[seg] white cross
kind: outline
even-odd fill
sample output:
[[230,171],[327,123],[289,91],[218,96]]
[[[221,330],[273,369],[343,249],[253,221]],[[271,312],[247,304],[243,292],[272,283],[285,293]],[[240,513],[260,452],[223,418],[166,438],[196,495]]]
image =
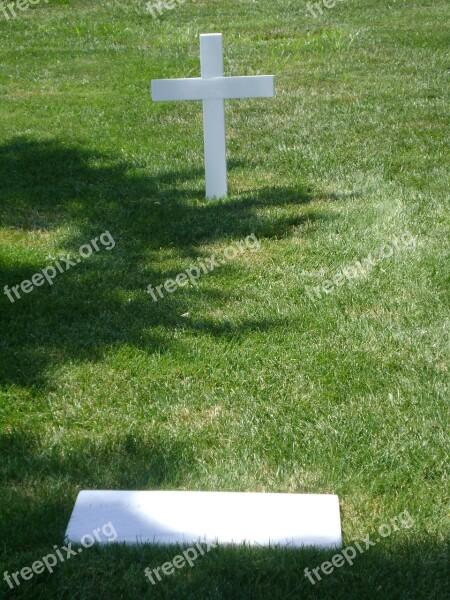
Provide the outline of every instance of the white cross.
[[201,78],[158,80],[152,80],[152,97],[154,101],[187,100],[203,100],[204,141],[206,184],[206,198],[219,198],[227,195],[227,176],[224,99],[237,98],[264,97],[274,97],[274,76],[260,76],[224,77],[223,60],[222,34],[201,34],[200,39],[201,69]]

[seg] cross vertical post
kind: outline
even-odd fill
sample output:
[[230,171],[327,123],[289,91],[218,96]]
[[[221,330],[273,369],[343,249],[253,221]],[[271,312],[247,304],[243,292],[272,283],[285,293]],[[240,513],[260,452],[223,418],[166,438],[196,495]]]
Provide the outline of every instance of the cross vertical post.
[[[212,98],[203,100],[204,147],[205,155],[206,195],[208,199],[223,197],[227,195],[227,174],[226,151],[225,120],[225,107],[223,98]],[[200,39],[201,69],[201,77],[205,79],[224,76],[222,34],[201,34]]]

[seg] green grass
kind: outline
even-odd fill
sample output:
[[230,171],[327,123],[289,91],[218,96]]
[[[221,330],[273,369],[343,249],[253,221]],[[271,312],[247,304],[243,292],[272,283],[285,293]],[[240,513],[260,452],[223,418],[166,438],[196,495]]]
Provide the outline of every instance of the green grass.
[[[406,509],[414,520],[413,528],[400,530],[313,586],[302,574],[335,554],[310,550],[219,548],[153,587],[143,576],[144,567],[157,567],[177,554],[176,548],[94,548],[12,590],[1,580],[0,594],[6,598],[67,599],[193,598],[224,599],[444,599],[447,591],[448,319],[448,124],[449,8],[445,0],[347,0],[314,19],[300,0],[189,1],[154,22],[141,0],[112,1],[50,0],[8,22],[0,16],[0,287],[17,285],[62,255],[76,256],[79,247],[109,229],[116,243],[12,304],[3,293],[0,299],[0,573],[20,570],[60,546],[77,493],[82,489],[173,489],[324,493],[339,494],[345,546],[366,535],[376,537],[378,527]],[[276,74],[276,99],[227,102],[230,195],[225,201],[204,201],[201,106],[197,103],[151,103],[150,79],[199,76],[199,33],[223,32],[226,75]],[[155,304],[145,290],[185,270],[198,258],[217,254],[253,232],[261,242],[261,251],[244,255]],[[304,286],[316,286],[409,230],[417,242],[313,304]]]

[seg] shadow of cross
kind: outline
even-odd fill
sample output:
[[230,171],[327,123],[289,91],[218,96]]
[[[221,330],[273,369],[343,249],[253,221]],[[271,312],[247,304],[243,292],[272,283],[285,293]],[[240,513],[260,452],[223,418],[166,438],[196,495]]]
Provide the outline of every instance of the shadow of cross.
[[222,34],[201,34],[200,39],[201,69],[201,78],[161,80],[152,80],[152,97],[154,101],[183,100],[203,100],[204,141],[206,190],[206,195],[208,199],[227,196],[227,174],[224,99],[241,98],[274,97],[274,75],[254,76],[224,77]]

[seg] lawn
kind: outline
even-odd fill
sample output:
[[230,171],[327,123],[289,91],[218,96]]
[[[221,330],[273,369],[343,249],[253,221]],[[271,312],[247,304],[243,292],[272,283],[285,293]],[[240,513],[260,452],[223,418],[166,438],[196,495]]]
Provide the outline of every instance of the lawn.
[[[0,481],[0,575],[19,571],[59,548],[78,492],[83,489],[210,490],[339,494],[345,547],[368,536],[377,539],[379,528],[406,511],[412,520],[313,585],[303,573],[332,558],[337,551],[220,547],[152,586],[143,571],[174,559],[178,548],[96,546],[11,589],[1,578],[0,597],[32,599],[331,599],[445,599],[448,591],[448,324],[449,6],[445,0],[343,0],[314,17],[302,0],[189,0],[153,19],[142,0],[44,0],[8,19],[0,11]],[[199,76],[199,33],[223,32],[226,75],[276,74],[276,98],[226,101],[229,178],[229,198],[205,201],[201,105],[197,102],[151,103],[150,79]],[[156,301],[146,291],[240,244],[238,256]],[[53,264],[55,275],[24,291],[20,285]]]

